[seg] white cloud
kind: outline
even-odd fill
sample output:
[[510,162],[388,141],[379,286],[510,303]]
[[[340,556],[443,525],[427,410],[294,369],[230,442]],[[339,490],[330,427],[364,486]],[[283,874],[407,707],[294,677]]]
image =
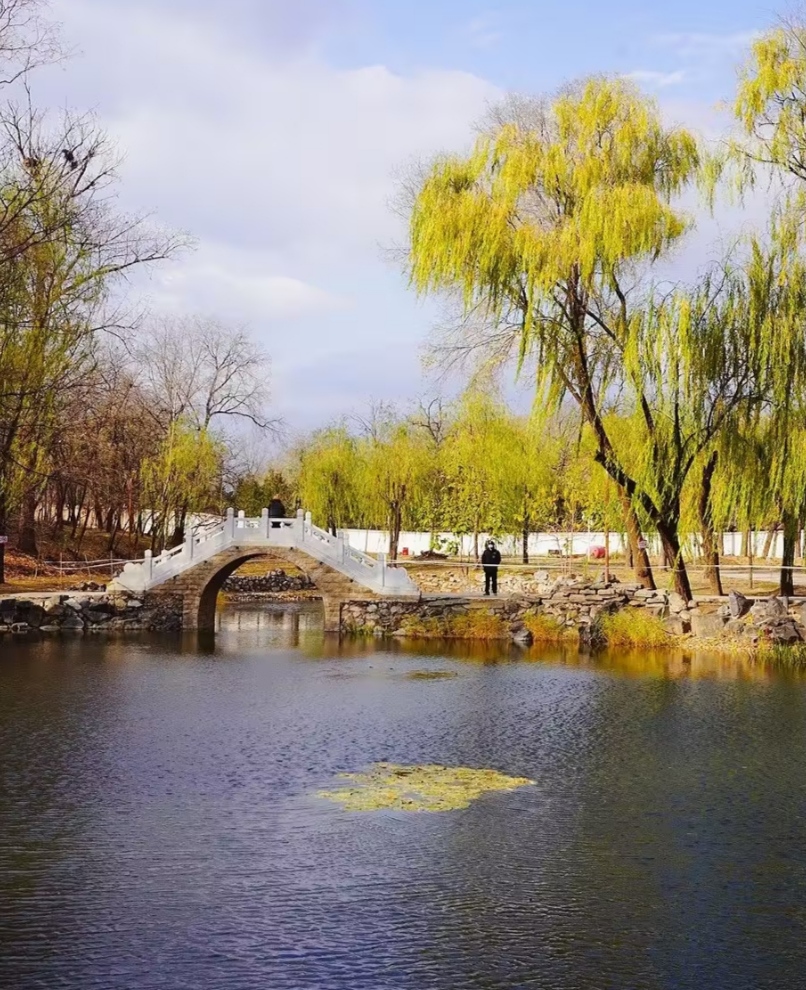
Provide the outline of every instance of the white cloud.
[[303,317],[318,316],[350,306],[349,300],[323,290],[298,278],[280,274],[269,274],[274,263],[271,256],[204,243],[195,254],[158,269],[152,279],[151,304],[154,309],[176,313],[186,312],[192,300],[194,310],[246,322],[277,321],[291,321]]
[[[79,45],[83,54],[64,68],[38,76],[36,99],[51,105],[94,107],[125,153],[121,202],[126,209],[153,210],[165,224],[191,232],[199,241],[198,252],[156,272],[147,285],[136,284],[157,310],[200,312],[247,320],[275,358],[276,393],[288,409],[329,407],[337,415],[343,392],[326,369],[342,367],[338,361],[314,363],[304,372],[299,362],[305,356],[348,354],[355,371],[349,387],[352,404],[361,403],[360,382],[373,394],[379,349],[397,370],[397,389],[414,393],[418,387],[417,352],[431,320],[382,258],[379,248],[400,238],[401,222],[387,207],[395,189],[394,173],[407,161],[466,146],[472,139],[471,124],[500,93],[495,87],[470,73],[433,69],[402,75],[383,65],[332,66],[317,52],[317,25],[299,24],[316,11],[328,13],[330,1],[240,0],[234,6],[203,0],[201,16],[186,0],[56,0],[69,43]],[[271,16],[283,16],[280,34],[262,42],[261,31],[272,31]],[[333,0],[343,9],[350,0]]]
[[678,85],[686,81],[687,77],[685,70],[679,70],[671,72],[663,72],[652,70],[635,70],[626,74],[626,78],[631,79],[638,83],[652,87],[663,88]]
[[387,206],[394,168],[411,157],[461,145],[468,139],[470,123],[497,92],[485,81],[461,71],[423,71],[411,76],[398,75],[382,65],[337,70],[307,53],[283,61],[263,57],[223,39],[201,24],[146,9],[70,0],[68,24],[84,42],[86,61],[70,67],[70,74],[91,75],[96,93],[103,92],[102,113],[127,152],[126,189],[154,207],[168,221],[223,242],[249,243],[299,259],[343,254],[345,250],[376,251],[377,243],[393,237],[397,225]]

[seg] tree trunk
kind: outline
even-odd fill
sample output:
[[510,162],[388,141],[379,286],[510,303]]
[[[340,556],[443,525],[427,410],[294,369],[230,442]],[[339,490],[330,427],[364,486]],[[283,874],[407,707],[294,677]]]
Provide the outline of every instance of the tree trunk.
[[401,528],[402,512],[399,504],[393,503],[391,507],[390,522],[390,532],[389,555],[390,560],[396,561],[398,556],[399,541]]
[[749,564],[752,558],[751,547],[751,540],[754,536],[750,530],[745,530],[742,535],[741,556],[745,557]]
[[720,569],[720,558],[717,535],[713,523],[713,510],[711,499],[713,477],[718,461],[718,452],[714,451],[704,469],[699,498],[699,515],[702,534],[703,554],[705,561],[705,575],[711,590],[715,595],[722,596],[723,592]]
[[[7,536],[7,512],[5,495],[0,489],[0,536]],[[0,542],[0,585],[5,584],[5,544]]]
[[631,565],[635,567],[636,577],[641,586],[648,590],[656,590],[656,587],[647,550],[640,547],[643,540],[640,523],[636,512],[628,495],[622,491],[620,496],[624,513],[625,525],[630,549]]
[[776,522],[769,525],[768,528],[761,556],[764,560],[768,560],[770,556],[774,539],[777,534],[780,524]]
[[107,547],[107,551],[110,555],[114,554],[117,535],[120,529],[121,517],[121,513],[117,512],[113,518],[110,535],[110,539]]
[[783,517],[783,551],[780,578],[780,595],[790,597],[794,596],[794,562],[798,533],[798,522],[796,514],[784,510]]
[[171,548],[181,545],[184,542],[188,505],[186,501],[182,506],[178,515],[174,514],[174,530],[171,539]]
[[673,577],[675,591],[683,597],[687,604],[692,598],[692,591],[686,568],[682,556],[677,526],[667,520],[659,520],[657,524],[658,532],[662,542],[665,557],[673,561]]
[[38,553],[35,524],[37,503],[36,492],[30,491],[25,494],[23,499],[20,513],[17,540],[17,546],[20,552],[36,557]]
[[71,520],[72,524],[71,539],[75,539],[85,502],[87,490],[85,485],[81,492],[80,497],[75,505],[76,495],[72,501],[74,503],[71,507]]
[[76,553],[80,552],[91,517],[91,511],[90,507],[86,507],[84,520],[77,546],[76,547]]
[[524,519],[522,533],[522,560],[524,564],[529,564],[529,549],[528,545],[530,532],[530,521],[528,515],[524,515]]

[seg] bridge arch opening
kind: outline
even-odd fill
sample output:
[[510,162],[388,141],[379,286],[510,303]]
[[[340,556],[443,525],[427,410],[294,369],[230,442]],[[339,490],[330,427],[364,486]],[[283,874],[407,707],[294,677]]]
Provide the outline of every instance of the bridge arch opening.
[[[215,631],[217,599],[227,579],[248,562],[261,559],[271,562],[279,568],[286,567],[298,570],[310,580],[323,602],[325,632],[336,632],[340,630],[342,602],[351,598],[367,596],[351,580],[309,557],[292,549],[256,549],[234,548],[228,552],[198,566],[181,589],[184,597],[183,624],[186,629]],[[178,580],[173,588],[180,590]]]

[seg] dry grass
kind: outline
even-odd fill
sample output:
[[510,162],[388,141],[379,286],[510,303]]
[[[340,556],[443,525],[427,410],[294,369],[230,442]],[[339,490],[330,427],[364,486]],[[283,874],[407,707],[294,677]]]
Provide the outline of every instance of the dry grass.
[[524,625],[532,635],[535,642],[542,643],[579,643],[579,629],[565,626],[551,616],[538,613],[531,613],[524,616]]
[[427,618],[423,619],[411,616],[406,618],[401,627],[401,633],[413,638],[432,638],[482,640],[499,640],[508,638],[508,629],[506,623],[499,616],[486,611],[474,610],[465,614]]
[[[37,534],[38,558],[19,553],[12,542],[5,549],[5,584],[0,585],[0,589],[6,593],[31,592],[64,589],[89,581],[105,583],[120,569],[119,564],[112,569],[108,563],[93,567],[74,565],[109,559],[109,534],[102,531],[88,530],[82,540],[72,538],[69,526],[55,535],[50,527],[39,527]],[[150,540],[141,538],[130,541],[128,535],[118,534],[114,554],[115,559],[139,558],[150,545]],[[58,562],[64,563],[68,569],[62,572]]]
[[614,614],[603,616],[601,623],[602,631],[609,646],[652,648],[671,646],[674,640],[666,630],[662,620],[643,609],[627,608]]

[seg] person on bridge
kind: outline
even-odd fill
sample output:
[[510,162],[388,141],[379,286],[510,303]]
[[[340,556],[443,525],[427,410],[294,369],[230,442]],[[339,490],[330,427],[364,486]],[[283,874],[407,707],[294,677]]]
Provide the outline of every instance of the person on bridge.
[[497,595],[498,566],[501,564],[501,555],[496,546],[493,540],[488,540],[485,546],[481,561],[483,566],[485,577],[485,595],[489,595],[492,587],[492,593]]
[[[279,496],[280,495],[275,494],[270,503],[268,509],[268,514],[271,519],[281,519],[285,518],[286,512],[284,505]],[[272,523],[272,528],[280,528],[279,523]]]

